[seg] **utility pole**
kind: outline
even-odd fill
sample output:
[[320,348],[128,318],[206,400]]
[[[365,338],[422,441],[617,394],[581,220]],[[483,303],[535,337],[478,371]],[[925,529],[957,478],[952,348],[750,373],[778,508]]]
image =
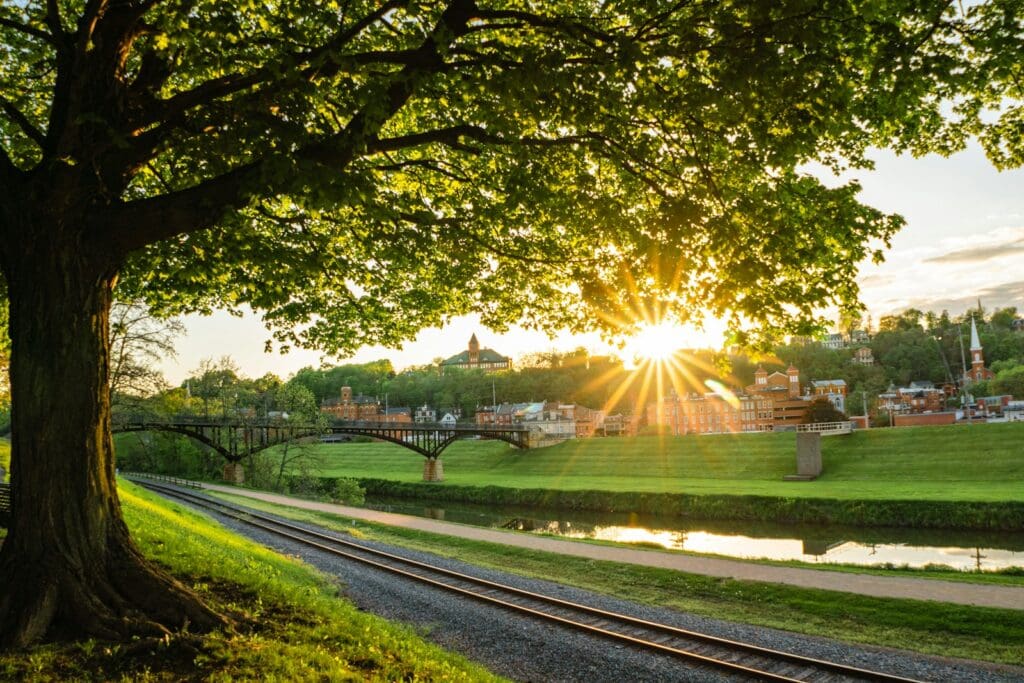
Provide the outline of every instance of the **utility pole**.
[[492,424],[496,424],[497,412],[496,393],[495,382],[492,378]]
[[862,395],[863,409],[865,420],[865,428],[870,429],[870,420],[867,400],[866,397],[866,390],[862,390]]
[[967,375],[962,325],[958,325],[958,338],[960,346],[962,363],[962,369],[963,373],[961,377],[961,405],[969,427],[972,422],[970,411],[967,401]]

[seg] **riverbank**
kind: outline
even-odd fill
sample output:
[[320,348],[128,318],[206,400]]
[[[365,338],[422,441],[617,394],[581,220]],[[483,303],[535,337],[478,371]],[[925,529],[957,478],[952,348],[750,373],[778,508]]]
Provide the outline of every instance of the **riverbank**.
[[[231,499],[297,519],[315,522],[347,533],[432,552],[537,578],[544,578],[629,599],[732,620],[806,633],[929,653],[1024,665],[1024,587],[991,586],[803,570],[648,551],[630,550],[478,528],[306,501],[285,500],[273,495],[218,486]],[[841,591],[871,584],[890,597]],[[948,603],[967,594],[994,607]],[[806,584],[771,583],[787,576],[799,576]],[[643,558],[638,564],[622,559],[630,556]],[[721,575],[708,574],[720,567],[727,567]],[[696,568],[709,570],[693,574]]]

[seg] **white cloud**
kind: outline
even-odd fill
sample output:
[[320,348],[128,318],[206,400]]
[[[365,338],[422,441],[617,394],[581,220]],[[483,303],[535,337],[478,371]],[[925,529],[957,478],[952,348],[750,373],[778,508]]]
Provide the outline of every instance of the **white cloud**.
[[1010,306],[1024,307],[1024,227],[1002,227],[968,236],[944,239],[932,246],[924,246],[890,253],[883,265],[863,264],[859,278],[864,302],[873,313],[882,314],[913,307],[936,310],[966,308],[980,297],[987,308]]

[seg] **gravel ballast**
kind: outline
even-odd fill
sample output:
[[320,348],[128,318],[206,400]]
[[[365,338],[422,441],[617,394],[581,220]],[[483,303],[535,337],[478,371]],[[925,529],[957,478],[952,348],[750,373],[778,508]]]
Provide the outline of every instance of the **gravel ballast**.
[[[714,669],[701,667],[667,656],[653,655],[597,637],[522,616],[311,548],[203,509],[226,526],[266,546],[299,558],[342,581],[345,595],[362,610],[408,625],[428,640],[482,664],[498,674],[520,681],[714,681],[738,679]],[[713,635],[922,680],[978,682],[1024,680],[1024,670],[932,657],[888,649],[853,645],[832,640],[695,616],[672,610],[642,605],[558,584],[479,567],[425,553],[368,541],[357,541],[371,547],[520,588]],[[351,542],[355,539],[307,524],[298,524]]]

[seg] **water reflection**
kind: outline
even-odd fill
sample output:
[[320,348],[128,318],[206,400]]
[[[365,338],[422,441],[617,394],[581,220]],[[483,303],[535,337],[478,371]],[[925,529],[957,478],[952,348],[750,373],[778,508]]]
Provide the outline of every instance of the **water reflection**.
[[994,570],[1024,566],[1024,533],[973,532],[816,526],[726,522],[699,522],[626,513],[599,513],[461,504],[446,504],[443,509],[435,502],[423,503],[407,500],[368,499],[366,507],[464,523],[582,539],[590,539],[751,559],[794,560],[816,563],[911,566],[942,565],[964,570]]

